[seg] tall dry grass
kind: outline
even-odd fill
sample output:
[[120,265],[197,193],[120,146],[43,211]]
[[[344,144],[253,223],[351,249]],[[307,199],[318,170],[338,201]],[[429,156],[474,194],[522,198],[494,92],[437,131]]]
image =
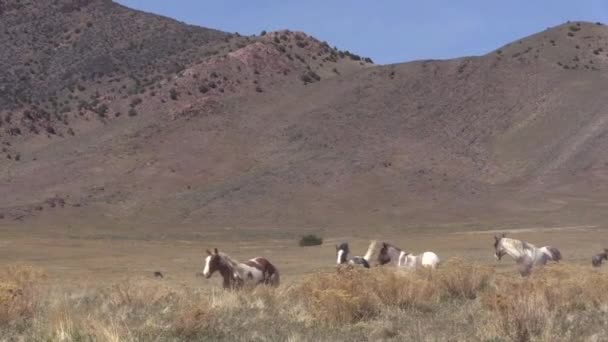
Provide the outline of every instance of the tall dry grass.
[[0,272],[0,341],[216,341],[365,341],[369,340],[460,341],[608,341],[608,274],[586,267],[564,264],[554,265],[537,270],[528,278],[521,278],[516,272],[497,275],[491,267],[470,263],[463,260],[450,260],[439,269],[411,272],[389,268],[360,269],[356,268],[342,268],[333,273],[322,273],[306,276],[294,283],[276,289],[263,287],[236,292],[232,291],[194,289],[167,285],[162,281],[150,279],[131,279],[107,287],[59,287],[47,281],[42,272],[23,266],[6,268]]

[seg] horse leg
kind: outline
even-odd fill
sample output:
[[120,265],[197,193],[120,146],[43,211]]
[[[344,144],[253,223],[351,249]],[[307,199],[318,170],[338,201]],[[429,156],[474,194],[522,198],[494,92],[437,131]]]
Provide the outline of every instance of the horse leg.
[[517,261],[519,268],[519,270],[522,277],[526,277],[529,276],[534,265],[535,264],[531,257],[527,256],[526,256]]

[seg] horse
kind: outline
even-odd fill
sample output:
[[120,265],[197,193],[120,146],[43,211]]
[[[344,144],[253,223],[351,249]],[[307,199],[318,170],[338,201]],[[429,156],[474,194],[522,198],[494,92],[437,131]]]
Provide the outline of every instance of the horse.
[[215,271],[219,271],[223,278],[223,287],[226,289],[237,289],[242,288],[245,284],[258,285],[268,285],[276,288],[280,282],[279,272],[274,265],[269,262],[266,258],[258,257],[251,259],[244,263],[240,263],[227,255],[219,252],[215,247],[213,252],[207,250],[208,255],[205,259],[205,263],[203,276],[209,279]]
[[607,248],[603,250],[605,251],[604,252],[597,254],[592,257],[592,266],[595,267],[600,267],[603,261],[604,260],[608,260],[608,248]]
[[530,274],[531,270],[534,266],[540,266],[545,265],[549,260],[559,262],[562,258],[561,253],[557,248],[550,246],[544,246],[539,248],[527,242],[509,238],[508,239],[504,233],[501,235],[496,235],[494,244],[495,250],[495,257],[499,260],[506,254],[510,255],[520,267],[520,273],[522,276],[526,276]]
[[351,265],[360,265],[366,268],[370,268],[370,264],[371,259],[375,246],[376,242],[372,241],[370,244],[366,253],[363,257],[359,256],[356,256],[348,260],[348,253],[350,252],[349,248],[348,243],[344,242],[339,245],[336,245],[337,263],[338,265],[347,263]]
[[402,251],[401,249],[389,243],[383,242],[378,257],[378,263],[381,265],[392,264],[398,267],[405,267],[415,269],[421,266],[436,269],[440,261],[439,257],[433,252],[429,252],[429,251],[416,255]]

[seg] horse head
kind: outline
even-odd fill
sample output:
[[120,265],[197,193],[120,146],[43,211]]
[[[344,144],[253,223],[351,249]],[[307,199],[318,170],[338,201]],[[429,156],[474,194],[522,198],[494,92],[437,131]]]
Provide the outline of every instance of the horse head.
[[212,252],[208,250],[206,251],[208,255],[205,259],[205,264],[203,274],[207,279],[211,277],[213,273],[219,269],[221,261],[221,256],[217,248],[214,248],[213,252]]
[[494,236],[495,240],[494,244],[495,252],[495,256],[499,261],[506,254],[506,250],[502,244],[502,239],[506,237],[505,233],[499,235],[498,234]]
[[340,245],[336,245],[337,264],[341,264],[346,263],[348,258],[349,248],[348,243],[341,243]]
[[391,257],[389,251],[390,246],[388,243],[384,242],[383,243],[378,255],[378,261],[379,265],[384,265],[390,262],[391,262]]

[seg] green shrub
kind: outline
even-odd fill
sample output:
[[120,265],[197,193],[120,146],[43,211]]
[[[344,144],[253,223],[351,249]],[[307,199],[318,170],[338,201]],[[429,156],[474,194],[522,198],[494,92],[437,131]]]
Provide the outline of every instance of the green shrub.
[[299,246],[303,247],[306,246],[314,246],[321,245],[323,242],[323,238],[317,236],[313,234],[309,234],[302,237],[299,242]]

